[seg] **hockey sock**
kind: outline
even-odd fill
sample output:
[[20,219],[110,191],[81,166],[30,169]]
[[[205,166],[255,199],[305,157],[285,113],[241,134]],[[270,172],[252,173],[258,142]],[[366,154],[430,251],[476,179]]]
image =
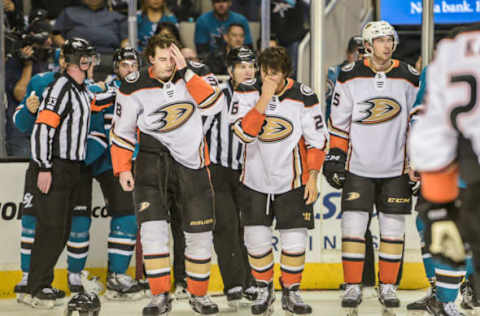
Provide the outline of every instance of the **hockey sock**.
[[272,250],[270,249],[268,252],[262,255],[255,255],[249,254],[248,256],[252,274],[255,280],[259,281],[263,281],[269,283],[273,281],[273,273],[274,259]]
[[379,252],[379,279],[381,283],[386,284],[395,284],[397,280],[398,275],[402,258],[403,246],[403,239],[393,239],[381,237]]
[[80,273],[84,269],[86,262],[88,254],[89,246],[89,231],[91,223],[91,218],[86,216],[72,216],[72,225],[71,230],[67,244],[67,257],[68,271],[72,273]]
[[433,261],[433,259],[426,246],[424,239],[424,229],[425,227],[423,222],[420,216],[417,215],[416,220],[416,226],[420,237],[421,247],[422,258],[427,278],[429,279],[433,279],[435,275],[435,269]]
[[23,215],[21,221],[22,228],[21,239],[21,247],[20,251],[21,255],[21,268],[24,273],[28,273],[30,269],[30,265],[31,251],[34,240],[35,232],[36,220],[36,216],[27,215]]
[[435,266],[436,288],[436,296],[438,300],[443,303],[454,302],[457,298],[460,286],[465,275],[465,270],[461,269],[457,269],[449,265],[440,262],[434,259]]
[[474,270],[473,263],[473,261],[472,256],[467,256],[466,261],[466,278],[470,277],[470,274],[471,276]]
[[133,254],[136,241],[137,227],[136,218],[133,214],[128,216],[112,217],[110,224],[110,233],[108,239],[108,271],[123,274],[127,271],[131,258]]
[[171,285],[170,268],[169,249],[168,245],[169,237],[168,223],[164,220],[162,221],[148,221],[141,224],[140,230],[141,240],[143,251],[143,256],[145,268],[145,272],[148,280],[151,292],[154,295],[162,294],[170,291]]
[[363,271],[365,256],[365,239],[359,237],[355,238],[344,237],[342,240],[342,260],[344,277],[344,281],[349,284],[360,284],[362,280]]
[[281,275],[282,283],[286,288],[290,288],[292,286],[296,285],[300,285],[304,268],[305,260],[305,252],[297,253],[288,253],[282,250],[281,257]]
[[185,240],[186,244],[185,253],[185,266],[187,278],[187,291],[191,294],[197,296],[204,296],[207,294],[210,275],[212,249],[213,243],[213,235],[211,231],[198,233],[191,233],[185,232]]

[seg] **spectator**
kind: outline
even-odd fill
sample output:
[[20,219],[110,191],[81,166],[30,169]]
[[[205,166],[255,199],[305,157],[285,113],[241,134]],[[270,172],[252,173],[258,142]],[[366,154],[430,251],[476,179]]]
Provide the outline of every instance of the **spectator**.
[[[268,47],[276,47],[280,46],[278,37],[273,33],[271,33],[270,39]],[[257,50],[257,54],[258,56],[261,52],[261,41],[262,41],[261,37],[257,40],[256,44]]]
[[247,19],[242,15],[230,10],[231,4],[231,0],[212,0],[213,10],[201,15],[196,22],[195,33],[194,39],[198,55],[201,57],[206,56],[217,49],[222,47],[222,34],[225,34],[227,29],[230,24],[240,24],[244,26],[245,34],[245,45],[252,47],[252,41],[249,27]]
[[243,24],[234,24],[229,24],[227,31],[223,36],[225,43],[222,48],[217,49],[209,54],[206,60],[206,63],[214,74],[221,75],[227,75],[226,57],[230,50],[236,48],[240,47],[244,44],[245,38],[245,32]]
[[8,104],[7,109],[6,134],[6,139],[7,155],[24,158],[30,158],[30,150],[29,137],[15,128],[13,121],[13,115],[16,108],[23,99],[25,95],[27,86],[32,76],[38,73],[44,72],[48,70],[50,59],[53,54],[51,34],[51,25],[45,20],[39,20],[30,25],[26,32],[28,36],[24,38],[19,52],[7,60],[5,67],[6,67],[6,92]]
[[128,33],[127,18],[120,13],[108,10],[105,5],[105,0],[82,0],[82,5],[65,8],[60,14],[55,22],[54,31],[54,41],[60,48],[68,38],[77,37],[83,38],[90,42],[101,53],[108,53],[113,54],[114,50],[128,43]]
[[138,32],[138,50],[141,52],[146,45],[150,37],[154,35],[157,28],[158,23],[169,22],[173,24],[177,24],[177,20],[175,16],[171,13],[167,7],[166,0],[142,0],[141,13],[137,14]]
[[7,27],[11,29],[15,29],[20,31],[24,30],[25,25],[23,17],[23,0],[2,0],[3,2],[6,20]]
[[39,9],[43,9],[48,12],[47,17],[51,20],[55,20],[63,10],[67,7],[81,4],[81,0],[35,0],[31,2],[32,10]]
[[243,15],[250,21],[259,21],[260,19],[261,11],[261,7],[260,5],[261,1],[255,0],[232,0],[232,10],[233,10]]
[[195,4],[196,0],[167,0],[167,5],[169,9],[173,12],[176,17],[178,21],[185,21],[192,22],[198,18],[199,14],[198,5]]
[[304,13],[307,5],[304,0],[272,0],[271,27],[272,32],[278,35],[280,45],[286,48],[292,61],[293,71],[294,77],[296,77],[298,49],[298,45],[307,32],[307,30],[304,23],[305,19]]

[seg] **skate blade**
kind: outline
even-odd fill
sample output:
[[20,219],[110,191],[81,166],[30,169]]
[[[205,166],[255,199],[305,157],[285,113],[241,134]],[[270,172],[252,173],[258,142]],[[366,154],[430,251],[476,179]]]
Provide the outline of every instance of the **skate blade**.
[[430,314],[426,311],[422,310],[407,310],[407,316],[421,316],[428,315]]
[[396,316],[399,310],[399,308],[391,308],[383,307],[382,316]]
[[135,293],[120,293],[115,291],[109,290],[107,290],[104,295],[106,299],[113,301],[136,301],[141,299],[145,297],[145,295],[143,291]]
[[178,301],[187,300],[189,297],[187,293],[174,293],[174,297],[176,301]]
[[[296,314],[290,311],[285,311],[285,316],[295,316],[300,314]],[[307,314],[302,314],[302,316],[310,316],[313,314],[309,313]]]
[[30,294],[26,293],[17,293],[16,295],[16,299],[18,303],[24,304],[30,306],[31,306],[32,302],[32,298]]
[[342,313],[340,314],[347,316],[357,316],[358,314],[358,307],[343,307],[342,309]]
[[41,300],[34,298],[33,298],[31,302],[31,306],[36,309],[53,309],[55,306],[55,300]]

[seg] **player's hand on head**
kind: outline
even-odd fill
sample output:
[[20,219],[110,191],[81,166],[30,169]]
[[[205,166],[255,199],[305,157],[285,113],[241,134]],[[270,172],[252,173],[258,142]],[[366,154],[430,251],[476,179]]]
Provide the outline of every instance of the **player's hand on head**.
[[134,181],[133,176],[131,171],[123,171],[125,172],[121,172],[119,176],[119,180],[123,190],[126,191],[132,191],[134,188]]
[[265,77],[262,83],[262,96],[271,98],[275,93],[275,91],[277,87],[277,82],[273,76],[269,75]]
[[174,44],[171,44],[170,49],[169,47],[170,54],[174,60],[176,64],[176,68],[177,70],[181,70],[187,67],[187,64],[185,59],[179,48]]

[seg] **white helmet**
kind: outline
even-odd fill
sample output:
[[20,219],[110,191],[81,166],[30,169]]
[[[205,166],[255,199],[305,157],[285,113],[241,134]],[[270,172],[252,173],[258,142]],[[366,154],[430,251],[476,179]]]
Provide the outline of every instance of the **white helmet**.
[[394,40],[393,50],[394,52],[399,42],[398,35],[394,28],[386,21],[374,21],[366,24],[362,31],[362,38],[364,42],[368,42],[373,48],[373,40],[376,38],[386,36],[392,36]]

